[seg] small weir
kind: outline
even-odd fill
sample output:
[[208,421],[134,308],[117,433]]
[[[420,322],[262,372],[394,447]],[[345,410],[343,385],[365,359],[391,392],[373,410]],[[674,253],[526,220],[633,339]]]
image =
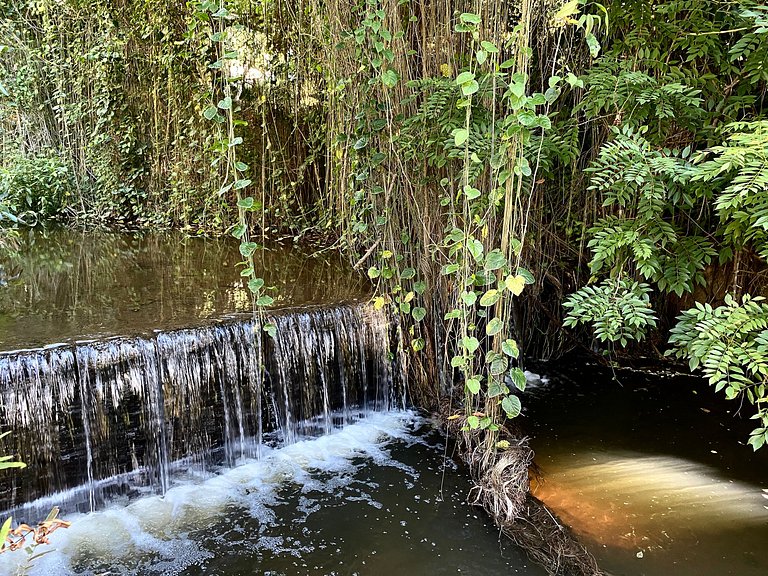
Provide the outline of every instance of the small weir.
[[[56,531],[31,566],[24,550],[0,554],[0,574],[34,576],[186,576],[406,574],[449,573],[544,576],[516,547],[501,543],[491,521],[465,503],[469,481],[446,456],[444,438],[423,418],[410,410],[400,367],[396,324],[369,304],[368,282],[336,257],[308,255],[293,247],[260,251],[257,265],[268,286],[276,286],[274,309],[254,319],[247,290],[235,264],[241,259],[236,243],[177,236],[76,233],[66,230],[29,233],[17,258],[0,267],[0,373],[0,431],[12,431],[0,443],[0,454],[13,454],[29,466],[0,475],[0,517],[36,524],[56,505],[72,526]],[[263,330],[267,322],[275,326],[274,339]]]
[[[0,574],[34,576],[172,576],[299,575],[463,573],[543,575],[515,546],[501,545],[491,522],[465,504],[469,482],[445,457],[444,439],[422,418],[408,410],[395,327],[385,313],[369,306],[369,285],[346,264],[328,255],[316,257],[290,247],[260,251],[257,265],[268,286],[275,286],[275,308],[254,319],[248,292],[235,264],[241,259],[236,243],[168,235],[135,236],[36,230],[23,238],[21,253],[0,267],[0,431],[12,432],[0,441],[0,454],[12,454],[27,463],[27,468],[0,473],[0,517],[36,524],[56,505],[72,526],[56,531],[31,566],[24,550],[0,554]],[[274,339],[263,330],[267,322],[275,326]]]
[[[5,453],[17,454],[29,467],[11,477],[0,477],[2,509],[9,510],[50,495],[61,493],[63,509],[93,510],[114,494],[144,488],[160,494],[167,492],[174,467],[207,469],[219,465],[231,466],[243,458],[257,458],[266,442],[290,444],[302,437],[320,435],[351,422],[362,412],[405,408],[406,399],[400,379],[395,376],[390,324],[386,316],[364,303],[276,312],[265,319],[277,326],[274,340],[264,333],[260,321],[249,319],[202,327],[158,332],[152,337],[118,338],[0,354],[0,411],[3,429],[14,431],[6,440]],[[31,521],[27,514],[17,509],[16,514]]]

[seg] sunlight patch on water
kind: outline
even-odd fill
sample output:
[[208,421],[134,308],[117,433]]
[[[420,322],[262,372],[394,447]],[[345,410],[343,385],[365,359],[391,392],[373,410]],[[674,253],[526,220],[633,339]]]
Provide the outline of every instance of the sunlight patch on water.
[[725,479],[718,471],[693,461],[667,456],[654,456],[622,452],[587,452],[554,456],[543,466],[545,481],[534,486],[534,493],[551,507],[581,535],[608,546],[641,549],[665,548],[674,542],[700,538],[704,534],[715,534],[738,526],[763,525],[768,521],[768,514],[760,487]]

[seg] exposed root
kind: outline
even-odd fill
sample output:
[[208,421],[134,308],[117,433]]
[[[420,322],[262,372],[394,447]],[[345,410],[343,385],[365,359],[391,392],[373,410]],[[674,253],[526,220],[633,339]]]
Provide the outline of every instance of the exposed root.
[[457,441],[460,455],[469,467],[475,484],[470,493],[469,500],[471,504],[483,507],[503,533],[526,552],[531,559],[545,567],[550,574],[558,576],[604,576],[595,559],[564,524],[539,500],[530,494],[530,475],[537,473],[533,460],[534,454],[528,444],[528,438],[515,438],[508,429],[499,430],[499,438],[510,444],[503,450],[486,450],[484,432],[466,430],[464,417],[448,419],[447,411],[442,411],[441,420],[446,423],[449,434]]

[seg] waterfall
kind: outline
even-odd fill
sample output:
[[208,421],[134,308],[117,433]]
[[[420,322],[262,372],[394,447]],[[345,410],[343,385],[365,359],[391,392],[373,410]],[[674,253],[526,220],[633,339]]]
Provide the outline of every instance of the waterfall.
[[0,429],[13,431],[3,442],[0,453],[16,455],[28,465],[27,469],[0,477],[0,508],[35,521],[28,503],[38,501],[42,509],[52,503],[83,511],[92,510],[110,496],[147,491],[162,494],[170,487],[172,472],[232,465],[242,459],[258,458],[264,442],[290,444],[304,437],[326,434],[349,422],[364,411],[403,407],[403,382],[392,365],[394,339],[388,317],[364,304],[349,304],[326,308],[307,308],[272,312],[266,320],[277,327],[275,339],[264,334],[258,319],[232,320],[209,326],[156,332],[150,337],[114,338],[0,354]]

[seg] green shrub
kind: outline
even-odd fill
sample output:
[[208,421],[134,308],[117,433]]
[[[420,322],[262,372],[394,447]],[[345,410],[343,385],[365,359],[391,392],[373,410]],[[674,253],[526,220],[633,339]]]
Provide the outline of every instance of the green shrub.
[[4,198],[11,212],[16,213],[24,222],[33,223],[40,219],[47,219],[57,216],[74,194],[76,188],[74,176],[70,167],[56,156],[20,157],[11,160],[6,167],[0,168],[0,197]]

